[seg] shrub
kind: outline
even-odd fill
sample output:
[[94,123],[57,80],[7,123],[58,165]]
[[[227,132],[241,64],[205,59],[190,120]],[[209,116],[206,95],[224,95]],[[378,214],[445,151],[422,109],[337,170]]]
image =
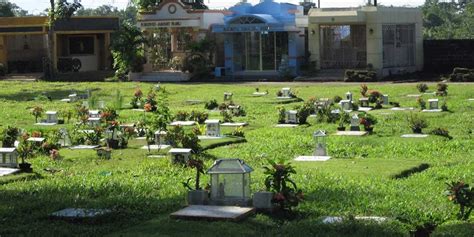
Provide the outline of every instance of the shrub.
[[286,111],[287,110],[283,107],[278,107],[278,123],[281,124],[285,123]]
[[148,91],[147,97],[144,101],[146,107],[148,107],[148,111],[149,111],[153,112],[157,110],[157,105],[158,103],[156,98],[156,94],[153,89],[154,88],[150,88],[149,93]]
[[462,181],[455,181],[447,184],[448,188],[447,186],[446,194],[448,197],[448,199],[454,203],[459,205],[459,211],[457,215],[459,220],[468,220],[472,211],[474,208],[474,188],[470,186]]
[[422,129],[428,127],[428,123],[427,123],[426,119],[423,118],[415,114],[411,113],[409,118],[408,116],[408,119],[409,125],[413,132],[416,133],[422,133]]
[[208,110],[212,110],[218,107],[219,105],[216,99],[213,99],[205,103],[204,108]]
[[233,122],[232,118],[232,114],[231,114],[226,110],[221,111],[220,113],[223,117],[223,122]]
[[234,136],[241,137],[245,137],[243,126],[238,126],[240,127],[236,127],[232,132],[231,135]]
[[134,96],[133,96],[131,101],[130,103],[133,109],[139,108],[139,107],[142,103],[143,92],[142,92],[140,88],[136,88],[135,93],[134,91]]
[[189,119],[198,122],[200,124],[204,123],[208,118],[209,114],[205,112],[195,111],[194,110],[190,112]]
[[368,113],[362,112],[363,113],[359,113],[360,123],[361,124],[364,126],[365,130],[370,132],[371,131],[373,130],[374,125],[376,125],[378,121],[377,120],[374,116]]
[[366,84],[361,84],[360,87],[360,92],[363,97],[367,97],[368,87]]
[[437,90],[436,95],[443,96],[447,96],[448,92],[447,91],[448,85],[445,83],[438,83],[437,86]]
[[175,120],[178,121],[186,121],[188,119],[189,115],[189,113],[185,111],[178,111],[175,116]]
[[337,95],[333,97],[333,99],[334,103],[338,103],[343,99],[339,96]]
[[201,174],[205,174],[204,169],[204,163],[202,160],[198,159],[189,159],[186,164],[187,167],[191,168],[196,169],[196,174],[194,188],[190,185],[192,178],[190,178],[186,181],[188,182],[183,182],[183,185],[184,187],[189,189],[190,190],[201,190],[200,183],[200,176]]
[[3,130],[1,134],[2,147],[14,147],[14,144],[17,138],[20,134],[20,130],[18,128],[9,126]]
[[312,110],[313,111],[314,110],[314,106],[310,103],[307,102],[302,105],[303,106],[298,106],[295,108],[297,111],[297,115],[298,123],[301,124],[305,124],[307,123],[307,119],[310,115]]
[[42,107],[38,106],[36,106],[32,109],[31,113],[35,118],[35,122],[38,123],[38,118],[42,116],[43,112],[44,111]]
[[270,191],[274,193],[274,198],[273,196],[272,202],[278,205],[281,210],[287,210],[291,211],[291,207],[296,207],[303,199],[303,194],[301,189],[298,189],[296,184],[291,178],[291,174],[296,174],[294,167],[289,163],[285,163],[281,160],[279,163],[269,160],[269,165],[264,167],[264,173],[267,177],[265,179],[265,184],[267,191]]
[[462,68],[454,68],[452,74],[449,75],[449,77],[450,81],[457,82],[474,82],[474,69]]
[[118,115],[115,109],[110,107],[106,107],[101,113],[100,115],[103,120],[104,118],[104,121],[108,122],[116,120],[118,117]]
[[423,83],[420,83],[416,85],[416,87],[420,93],[424,93],[429,89],[427,84]]
[[426,108],[426,102],[422,99],[424,98],[418,97],[417,100],[417,102],[421,110],[427,109]]
[[346,70],[345,72],[344,81],[347,82],[373,82],[377,81],[377,74],[375,71],[369,70],[354,70],[350,69],[352,70]]

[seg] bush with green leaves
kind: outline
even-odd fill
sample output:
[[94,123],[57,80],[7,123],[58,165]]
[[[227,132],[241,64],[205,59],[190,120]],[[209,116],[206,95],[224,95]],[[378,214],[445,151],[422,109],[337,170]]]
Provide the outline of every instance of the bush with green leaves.
[[420,93],[424,93],[429,89],[427,84],[423,83],[420,83],[416,85],[416,87]]
[[216,99],[211,99],[211,100],[205,103],[204,108],[208,110],[214,110],[214,109],[218,108],[219,105]]
[[421,110],[427,109],[426,108],[426,103],[424,99],[420,97],[417,98],[417,103]]
[[186,111],[178,111],[175,115],[175,120],[178,121],[186,121],[188,119],[189,115],[190,114]]
[[407,121],[408,119],[409,126],[415,134],[416,133],[422,133],[422,129],[426,128],[428,127],[428,123],[426,119],[422,117],[417,114],[413,113],[411,113],[409,117],[408,115]]
[[20,129],[19,129],[16,127],[8,126],[7,128],[3,129],[0,135],[1,135],[2,147],[14,147],[14,144],[17,138],[20,134]]
[[447,187],[446,194],[449,200],[455,204],[459,205],[459,211],[457,214],[458,219],[465,221],[469,219],[471,213],[474,209],[474,188],[468,184],[462,181],[454,181],[450,183],[447,183]]
[[186,165],[187,167],[195,169],[196,171],[194,187],[192,187],[190,183],[192,180],[192,178],[188,178],[187,181],[182,183],[184,187],[188,189],[189,190],[200,190],[202,189],[200,185],[200,179],[201,175],[205,174],[204,169],[204,162],[200,159],[194,158],[190,158],[186,163]]
[[446,83],[442,83],[442,82],[437,84],[437,90],[436,95],[441,96],[447,96],[448,94],[448,90],[447,92],[448,86]]
[[232,117],[233,118],[232,114],[227,111],[228,110],[224,110],[219,113],[221,114],[223,118],[222,121],[225,122],[233,122],[233,121]]
[[292,180],[291,175],[296,174],[296,170],[294,168],[291,163],[287,162],[281,160],[277,162],[270,160],[268,160],[269,165],[263,167],[266,177],[264,182],[267,190],[274,193],[274,195],[271,202],[277,204],[282,211],[291,211],[293,207],[296,207],[303,199],[303,194],[302,190],[297,187],[296,183]]
[[192,110],[189,116],[189,119],[195,121],[200,124],[202,124],[208,119],[209,115],[208,113],[204,112],[197,111],[193,110],[193,112]]

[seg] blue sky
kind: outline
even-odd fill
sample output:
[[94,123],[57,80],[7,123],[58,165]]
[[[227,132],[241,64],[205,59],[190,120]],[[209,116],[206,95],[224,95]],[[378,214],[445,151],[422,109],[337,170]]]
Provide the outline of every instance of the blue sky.
[[[22,8],[27,10],[31,13],[37,14],[44,11],[49,5],[49,0],[11,0],[9,1],[16,4]],[[108,4],[121,8],[124,8],[127,4],[129,0],[81,0],[83,6],[87,8],[94,8],[101,5]],[[321,0],[321,7],[346,7],[353,6],[353,7],[361,5],[367,2],[367,0]],[[378,0],[379,4],[387,5],[400,6],[410,6],[415,7],[423,4],[425,0]],[[240,1],[236,0],[204,0],[206,4],[212,8],[227,8]],[[277,1],[281,1],[293,3],[297,3],[303,0],[274,0]],[[258,3],[260,0],[248,0],[248,2],[253,3]],[[317,0],[312,1],[317,2]]]

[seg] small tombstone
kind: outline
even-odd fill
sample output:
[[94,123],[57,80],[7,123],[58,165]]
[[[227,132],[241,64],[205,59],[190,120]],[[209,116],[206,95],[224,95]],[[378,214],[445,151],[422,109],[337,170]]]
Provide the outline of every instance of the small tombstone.
[[344,95],[346,95],[346,100],[353,101],[353,96],[351,92],[348,92]]
[[37,146],[41,146],[44,142],[46,139],[42,137],[31,137],[27,139],[27,141],[32,143]]
[[58,123],[58,118],[57,111],[48,111],[45,113],[47,117],[46,122],[49,123]]
[[354,114],[351,118],[350,123],[351,127],[350,128],[351,131],[360,131],[360,120],[357,114]]
[[369,107],[369,99],[367,98],[359,98],[359,101],[360,107]]
[[351,100],[341,100],[340,102],[341,108],[345,111],[351,111],[352,109],[352,104]]
[[89,118],[100,118],[100,111],[98,110],[89,110]]
[[206,172],[210,175],[211,181],[211,203],[217,205],[237,205],[246,206],[250,204],[251,195],[250,184],[250,173],[254,170],[240,159],[220,159],[215,161],[211,168]]
[[297,118],[297,111],[295,110],[289,110],[285,112],[285,123],[290,124],[296,124],[298,123]]
[[189,159],[190,158],[192,149],[186,148],[173,148],[169,150],[170,155],[171,153],[172,159],[172,163],[176,164],[178,163],[183,164],[187,163],[187,162]]
[[228,108],[230,110],[232,114],[236,114],[238,113],[240,109],[240,105],[229,105]]
[[100,118],[93,117],[89,117],[91,118],[88,118],[88,122],[89,126],[93,127],[97,127],[100,126]]
[[387,95],[382,95],[383,105],[389,105],[389,96]]
[[78,98],[77,94],[73,93],[75,94],[72,94],[68,95],[68,97],[70,102],[74,102],[78,100]]
[[206,128],[206,134],[207,136],[216,137],[220,137],[220,122],[221,121],[213,119],[215,120],[205,120]]
[[101,100],[99,101],[98,102],[98,108],[100,109],[104,109],[105,107],[105,101]]
[[437,99],[430,99],[428,100],[429,106],[429,110],[438,110],[438,104],[439,100]]
[[327,136],[325,132],[321,130],[319,130],[313,133],[313,137],[316,143],[315,152],[314,151],[314,156],[327,156],[326,143],[326,138]]
[[156,84],[154,87],[156,91],[159,91],[161,88],[160,84]]
[[72,143],[70,139],[69,135],[66,129],[65,128],[61,128],[59,131],[60,135],[61,136],[59,140],[59,144],[63,147],[68,147],[72,145]]
[[96,151],[99,158],[107,159],[107,160],[111,159],[111,157],[112,149],[108,148],[97,148]]
[[159,130],[154,133],[155,139],[155,144],[158,145],[168,145],[165,139],[165,138],[167,134],[167,133],[168,132]]
[[282,95],[282,97],[290,97],[291,92],[291,88],[283,88],[281,89]]
[[83,101],[82,104],[83,107],[88,108],[89,108],[89,105],[88,101]]
[[15,147],[12,148],[0,148],[0,166],[3,167],[17,168],[18,166],[18,153]]
[[228,92],[224,92],[224,101],[228,101],[232,100],[233,93]]

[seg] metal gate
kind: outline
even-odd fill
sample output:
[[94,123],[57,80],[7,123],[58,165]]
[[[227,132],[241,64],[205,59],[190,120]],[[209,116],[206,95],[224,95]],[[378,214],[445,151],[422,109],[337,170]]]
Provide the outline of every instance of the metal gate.
[[366,47],[366,25],[322,25],[320,28],[321,46],[320,44],[321,52],[321,69],[335,69],[358,68],[364,68],[367,66]]

